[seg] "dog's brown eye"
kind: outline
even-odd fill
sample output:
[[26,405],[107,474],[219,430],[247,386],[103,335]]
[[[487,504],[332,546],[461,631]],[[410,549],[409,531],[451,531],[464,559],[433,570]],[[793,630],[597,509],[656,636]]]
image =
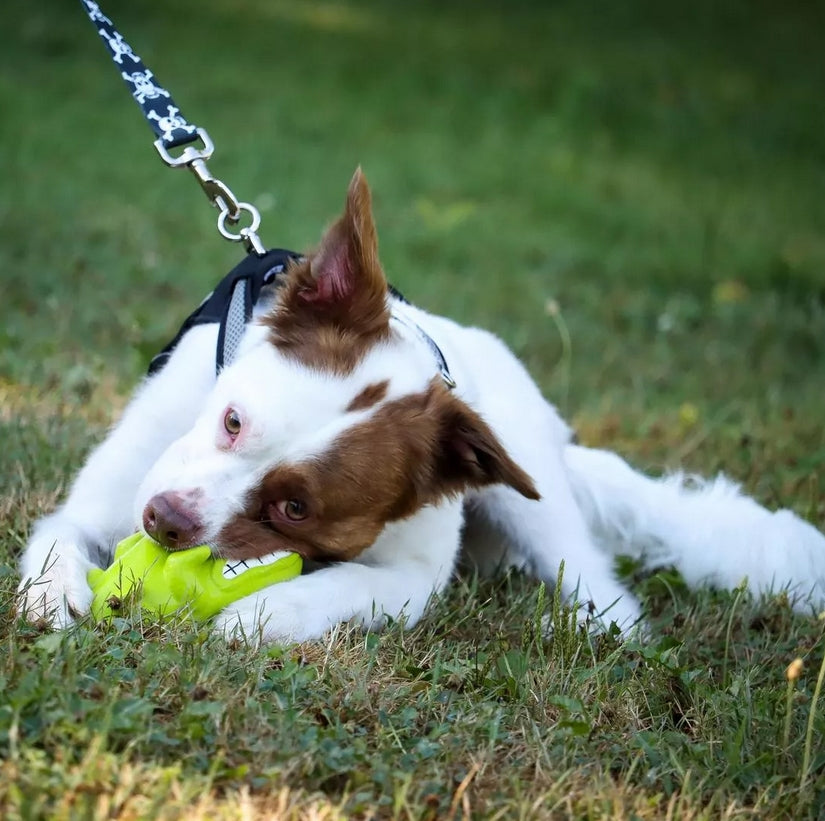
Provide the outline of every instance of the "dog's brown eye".
[[301,521],[307,518],[308,512],[306,503],[298,499],[280,500],[276,505],[277,510],[286,518],[292,521]]
[[242,424],[240,416],[236,410],[231,408],[226,411],[224,418],[224,425],[226,432],[233,436],[236,436],[241,432]]

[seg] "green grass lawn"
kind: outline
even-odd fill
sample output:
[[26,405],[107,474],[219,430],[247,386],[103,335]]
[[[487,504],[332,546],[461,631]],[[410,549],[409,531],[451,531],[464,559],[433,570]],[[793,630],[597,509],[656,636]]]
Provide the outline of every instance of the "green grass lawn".
[[[342,628],[324,642],[268,652],[229,647],[193,626],[121,620],[102,630],[85,621],[66,634],[50,634],[15,619],[16,560],[34,519],[56,505],[89,448],[102,437],[151,357],[241,252],[217,236],[213,213],[189,174],[164,168],[151,146],[151,135],[77,2],[10,0],[0,35],[0,816],[6,818],[665,818],[816,818],[825,816],[825,706],[814,699],[825,622],[791,614],[783,597],[755,602],[740,594],[689,593],[670,572],[634,581],[651,612],[652,636],[644,645],[562,628],[546,640],[539,624],[558,604],[529,578],[460,582],[417,628],[367,636]],[[787,506],[825,528],[825,435],[822,418],[825,371],[825,11],[809,3],[525,2],[410,3],[259,0],[104,3],[104,7],[191,120],[208,129],[218,148],[210,170],[262,210],[264,242],[303,250],[340,209],[349,176],[360,162],[373,187],[384,264],[394,284],[423,307],[493,329],[506,339],[589,444],[614,448],[644,469],[726,470],[765,504]],[[798,655],[806,660],[802,676],[789,688],[784,669]]]

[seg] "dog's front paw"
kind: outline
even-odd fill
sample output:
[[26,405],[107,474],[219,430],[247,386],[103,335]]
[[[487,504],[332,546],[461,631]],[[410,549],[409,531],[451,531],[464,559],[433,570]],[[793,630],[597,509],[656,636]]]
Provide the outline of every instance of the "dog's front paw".
[[21,612],[29,621],[45,620],[55,628],[64,628],[72,624],[75,618],[89,611],[93,596],[85,577],[85,570],[92,568],[91,564],[80,573],[77,567],[69,569],[63,562],[58,562],[53,569],[35,578],[30,577],[24,578],[20,583]]
[[256,646],[266,643],[289,644],[317,636],[307,634],[305,625],[301,625],[297,610],[281,601],[275,606],[265,598],[253,595],[240,600],[224,610],[215,618],[214,631],[229,641],[237,641]]
[[229,642],[239,641],[246,644],[259,645],[263,642],[263,607],[261,601],[253,597],[249,597],[254,599],[254,604],[250,604],[248,598],[240,600],[224,610],[215,617],[213,624],[214,632]]
[[[67,628],[76,617],[89,611],[93,596],[87,581],[87,572],[94,566],[75,545],[53,542],[46,551],[37,551],[37,545],[32,545],[24,558],[21,569],[22,580],[19,586],[19,612],[30,621],[44,620],[56,628]],[[37,561],[37,553],[45,555],[44,559]]]
[[268,643],[288,644],[321,638],[336,623],[348,620],[352,615],[348,608],[344,611],[331,605],[327,597],[316,598],[310,577],[301,577],[241,599],[229,606],[216,617],[213,629],[228,640],[239,640],[245,643],[257,645]]

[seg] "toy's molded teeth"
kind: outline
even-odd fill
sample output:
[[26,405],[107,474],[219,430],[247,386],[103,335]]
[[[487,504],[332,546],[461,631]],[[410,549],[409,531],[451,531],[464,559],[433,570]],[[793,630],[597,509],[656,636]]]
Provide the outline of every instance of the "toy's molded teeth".
[[223,568],[222,572],[223,578],[235,578],[251,568],[272,564],[291,555],[289,551],[278,551],[261,557],[242,560],[228,560]]

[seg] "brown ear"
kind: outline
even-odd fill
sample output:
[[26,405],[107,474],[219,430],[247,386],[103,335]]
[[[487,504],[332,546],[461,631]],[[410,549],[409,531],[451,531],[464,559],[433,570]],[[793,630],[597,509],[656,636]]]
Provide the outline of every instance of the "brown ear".
[[492,430],[476,412],[444,387],[440,380],[431,385],[429,398],[430,412],[435,414],[439,424],[435,470],[436,478],[443,486],[443,493],[459,492],[466,489],[498,484],[508,485],[527,498],[537,500],[541,498],[530,476],[512,460]]
[[352,178],[348,189],[344,214],[325,232],[318,249],[308,260],[294,269],[289,276],[281,303],[286,313],[295,316],[311,316],[316,322],[320,320],[354,330],[359,334],[371,332],[389,321],[386,303],[387,283],[378,258],[377,236],[371,208],[370,188],[359,166]]

